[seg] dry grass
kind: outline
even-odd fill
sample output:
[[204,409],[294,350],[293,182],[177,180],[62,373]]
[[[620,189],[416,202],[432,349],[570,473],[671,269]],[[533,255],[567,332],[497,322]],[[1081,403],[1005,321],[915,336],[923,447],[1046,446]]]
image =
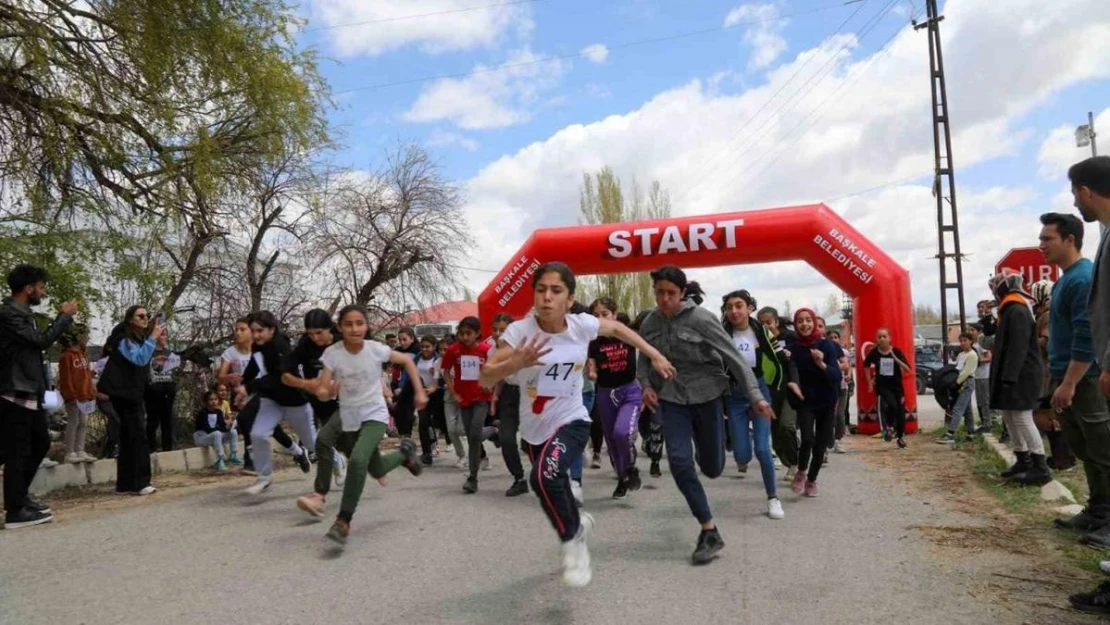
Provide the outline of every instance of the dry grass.
[[976,584],[970,591],[979,600],[992,602],[1026,619],[1030,623],[1051,623],[1055,625],[1092,624],[1104,621],[1071,609],[1066,599],[1069,594],[1091,589],[1104,578],[1091,568],[1091,558],[1105,553],[1076,545],[1076,536],[1058,532],[1051,527],[1052,507],[1040,501],[1038,489],[1022,488],[1004,483],[996,474],[1005,467],[995,453],[980,442],[963,439],[954,449],[933,443],[934,436],[927,432],[911,437],[909,450],[899,451],[881,441],[867,438],[854,438],[850,447],[869,464],[882,469],[887,478],[906,487],[916,496],[963,519],[941,524],[918,524],[910,527],[934,545],[934,555],[943,562],[974,568]]

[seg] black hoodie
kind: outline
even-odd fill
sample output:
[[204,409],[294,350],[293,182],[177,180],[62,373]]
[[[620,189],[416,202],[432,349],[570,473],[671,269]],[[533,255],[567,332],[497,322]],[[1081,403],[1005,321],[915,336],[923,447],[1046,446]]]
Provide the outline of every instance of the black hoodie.
[[[282,406],[292,407],[305,405],[308,401],[303,393],[282,383],[281,378],[290,359],[288,358],[292,351],[292,347],[288,338],[280,332],[275,332],[273,338],[263,346],[256,345],[252,346],[252,353],[261,355],[267,374],[260,378],[257,363],[253,357],[244,374],[245,386],[249,393],[256,393],[262,397],[268,398]],[[297,371],[288,371],[296,375]]]

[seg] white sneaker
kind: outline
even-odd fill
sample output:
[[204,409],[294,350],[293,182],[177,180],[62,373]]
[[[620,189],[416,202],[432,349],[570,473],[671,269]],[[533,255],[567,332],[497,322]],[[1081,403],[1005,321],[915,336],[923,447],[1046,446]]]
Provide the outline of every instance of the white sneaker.
[[147,496],[155,493],[158,490],[152,486],[148,486],[137,492],[137,495],[142,496]]
[[571,487],[572,495],[576,503],[580,506],[583,504],[583,494],[581,484],[578,480],[571,480]]
[[1105,573],[1110,574],[1110,561],[1100,561],[1099,566],[1100,570]]
[[261,494],[265,491],[269,489],[272,483],[272,479],[267,477],[259,477],[258,481],[243,491],[247,494],[256,496]]
[[345,458],[340,454],[336,452],[335,455],[333,467],[333,475],[334,481],[337,487],[342,487],[344,484],[347,471],[347,463]]
[[487,471],[491,470],[491,462],[488,456],[486,458],[482,459],[481,464],[481,470]]
[[98,458],[89,454],[86,452],[80,452],[83,462],[92,463],[98,461]]
[[58,466],[59,463],[48,458],[44,458],[40,464],[40,468],[52,468]]
[[571,540],[562,544],[563,566],[563,581],[570,587],[584,587],[592,580],[592,573],[590,557],[588,546],[588,539],[594,527],[594,519],[589,513],[581,513],[581,524],[577,535]]
[[780,500],[777,497],[775,498],[768,499],[767,510],[768,517],[775,520],[780,520],[784,518],[784,511]]
[[75,464],[79,464],[84,462],[83,457],[79,454],[75,453],[71,453],[65,456],[65,463]]
[[834,444],[834,448],[833,449],[834,453],[845,454],[846,452],[841,440],[836,440]]
[[797,473],[797,467],[788,467],[788,468],[784,476],[784,481],[789,482],[793,481]]
[[466,471],[469,469],[469,464],[467,458],[463,457],[464,458],[459,458],[455,466],[458,469]]

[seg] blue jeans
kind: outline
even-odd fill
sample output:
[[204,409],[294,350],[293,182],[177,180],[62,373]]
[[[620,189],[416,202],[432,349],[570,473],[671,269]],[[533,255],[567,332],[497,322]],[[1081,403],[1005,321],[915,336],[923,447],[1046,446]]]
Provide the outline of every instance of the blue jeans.
[[710,402],[692,405],[676,404],[661,400],[659,410],[662,414],[664,436],[670,470],[680,491],[686,499],[691,511],[700,523],[705,524],[713,519],[704,489],[699,481],[695,464],[695,448],[697,465],[706,477],[713,479],[722,475],[725,463],[725,433],[721,400],[717,399]]
[[954,405],[948,415],[947,424],[947,430],[955,432],[959,424],[960,418],[963,417],[966,429],[969,434],[975,431],[972,409],[972,401],[974,396],[975,386],[974,380],[968,379],[956,400]]
[[[774,465],[771,449],[771,419],[750,415],[751,406],[743,389],[736,388],[727,400],[730,431],[733,443],[733,451],[736,462],[740,465],[746,466],[750,463],[753,453],[752,449],[754,440],[754,453],[759,462],[766,493],[769,498],[777,496]],[[759,385],[764,398],[770,403],[770,392],[761,378]]]
[[[581,483],[584,464],[584,454],[579,454],[572,464],[570,470],[571,479],[577,482]],[[592,412],[596,398],[596,390],[582,393],[583,403],[588,412]]]

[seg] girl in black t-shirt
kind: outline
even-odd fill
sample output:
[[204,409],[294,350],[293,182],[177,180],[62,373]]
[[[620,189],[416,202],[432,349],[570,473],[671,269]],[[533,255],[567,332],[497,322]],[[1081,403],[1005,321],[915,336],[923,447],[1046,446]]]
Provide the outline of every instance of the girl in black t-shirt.
[[[588,352],[589,362],[597,374],[596,385],[597,409],[612,465],[618,476],[618,484],[613,495],[613,499],[624,499],[630,491],[640,490],[642,484],[639,472],[635,465],[637,455],[636,442],[640,408],[642,401],[640,386],[636,379],[637,349],[615,338],[609,337],[600,337],[589,344]],[[603,297],[591,304],[590,310],[595,316],[605,319],[616,319],[617,305],[611,298]]]
[[869,388],[877,394],[880,413],[888,443],[893,429],[896,436],[898,447],[904,449],[906,445],[904,435],[906,417],[904,403],[903,376],[911,372],[905,356],[898,348],[892,346],[890,331],[885,328],[879,328],[877,335],[877,346],[868,353],[864,363],[867,373]]

